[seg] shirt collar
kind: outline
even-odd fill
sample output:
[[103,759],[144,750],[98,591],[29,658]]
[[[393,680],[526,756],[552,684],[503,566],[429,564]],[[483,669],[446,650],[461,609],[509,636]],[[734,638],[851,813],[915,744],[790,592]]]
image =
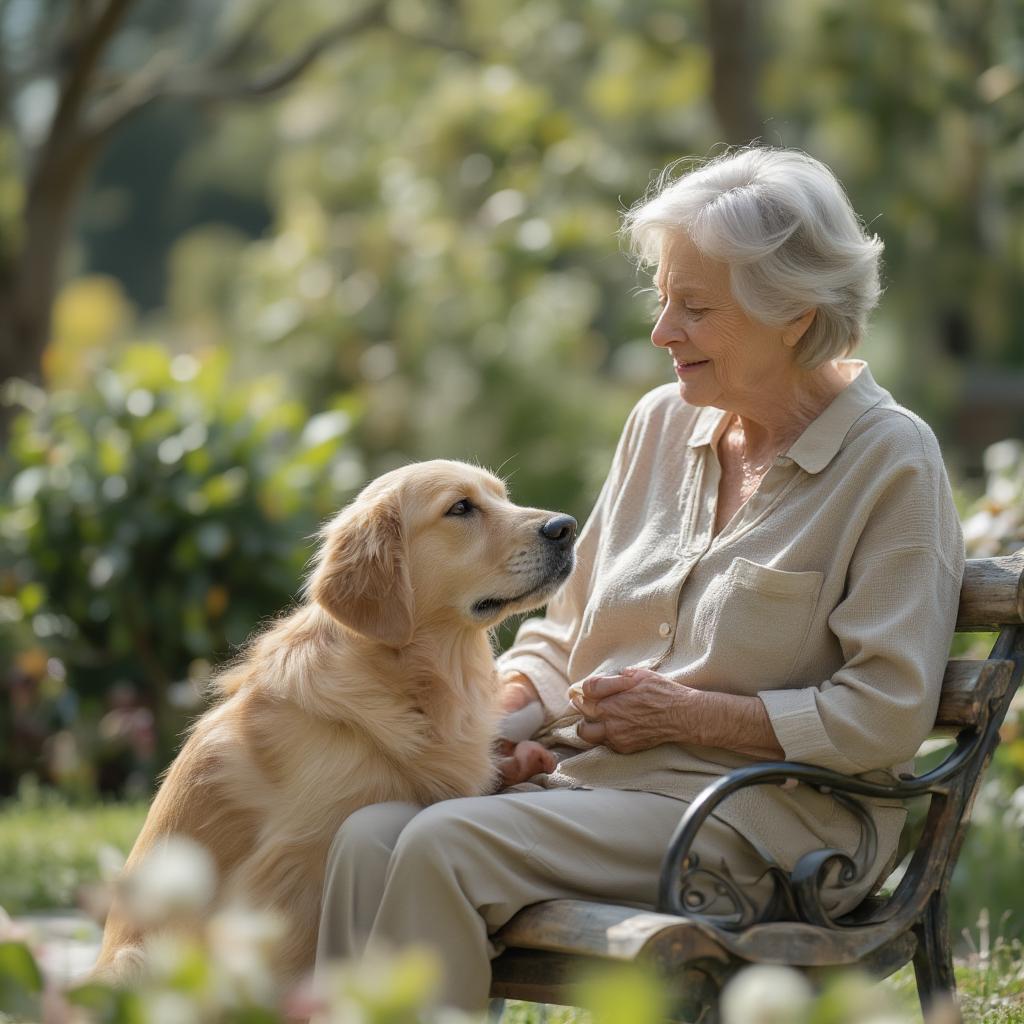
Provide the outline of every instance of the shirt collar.
[[[840,366],[860,369],[851,381],[807,427],[784,455],[809,473],[816,474],[825,468],[838,453],[851,427],[863,413],[884,401],[894,402],[888,392],[876,383],[866,363],[862,360],[840,360]],[[692,448],[716,443],[729,415],[726,411],[709,406],[701,409],[694,428],[687,443]]]

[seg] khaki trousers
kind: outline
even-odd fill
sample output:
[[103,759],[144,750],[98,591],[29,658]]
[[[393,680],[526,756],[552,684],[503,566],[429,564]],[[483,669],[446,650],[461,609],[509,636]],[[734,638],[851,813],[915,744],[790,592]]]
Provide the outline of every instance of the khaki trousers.
[[[317,973],[332,960],[358,958],[368,946],[395,949],[413,943],[430,944],[442,954],[445,974],[439,1003],[471,1012],[487,1010],[491,974],[489,961],[502,951],[489,937],[525,905],[554,898],[588,899],[654,909],[663,853],[687,805],[684,801],[649,793],[612,790],[543,789],[527,783],[495,795],[447,800],[423,808],[404,802],[377,803],[356,811],[341,826],[329,852],[317,952]],[[766,866],[750,844],[732,827],[712,816],[701,829],[694,848],[704,865],[719,867],[723,860],[737,883],[754,902],[763,907],[772,893],[770,882],[762,876]]]

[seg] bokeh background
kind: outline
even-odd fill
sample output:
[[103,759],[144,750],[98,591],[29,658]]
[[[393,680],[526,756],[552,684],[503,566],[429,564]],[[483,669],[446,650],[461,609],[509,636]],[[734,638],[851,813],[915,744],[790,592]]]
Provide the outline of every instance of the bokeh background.
[[[885,293],[861,351],[880,382],[932,424],[941,442],[974,555],[1024,547],[1024,4],[1019,0],[452,0],[224,0],[0,0],[0,436],[0,794],[8,800],[0,831],[0,904],[14,910],[69,903],[91,869],[96,836],[129,844],[145,804],[130,804],[132,818],[71,827],[95,801],[145,800],[202,701],[206,679],[259,622],[295,599],[317,525],[377,474],[415,458],[465,458],[502,471],[516,500],[587,516],[627,411],[642,392],[670,378],[664,357],[650,346],[650,281],[625,258],[617,234],[620,217],[666,164],[753,141],[805,149],[834,168],[863,219],[885,242]],[[980,800],[954,894],[957,925],[973,930],[983,909],[1006,935],[1024,934],[1024,733],[1016,710]]]

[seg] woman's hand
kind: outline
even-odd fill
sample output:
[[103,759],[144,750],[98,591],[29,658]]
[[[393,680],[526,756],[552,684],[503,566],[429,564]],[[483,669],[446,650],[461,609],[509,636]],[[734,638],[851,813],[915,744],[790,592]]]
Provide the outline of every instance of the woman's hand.
[[571,702],[587,720],[577,727],[580,738],[595,745],[604,744],[617,753],[630,753],[644,750],[668,742],[685,742],[690,738],[685,727],[687,722],[699,718],[698,707],[704,694],[645,668],[628,668],[616,675],[591,676],[570,688],[569,695]]
[[570,700],[586,720],[578,726],[578,735],[587,742],[605,745],[619,754],[637,752],[667,742],[674,742],[721,748],[763,759],[778,760],[785,758],[784,749],[779,743],[764,705],[758,697],[744,696],[692,688],[644,668],[627,668],[617,675],[590,677],[569,689]]

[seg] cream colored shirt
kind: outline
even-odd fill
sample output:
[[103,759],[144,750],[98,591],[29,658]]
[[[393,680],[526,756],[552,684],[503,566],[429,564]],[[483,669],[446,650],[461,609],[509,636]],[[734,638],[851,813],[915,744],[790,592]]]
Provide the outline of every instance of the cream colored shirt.
[[[627,755],[586,743],[574,735],[578,716],[565,693],[571,682],[643,664],[687,686],[761,698],[786,758],[881,781],[911,767],[913,756],[933,724],[956,614],[964,563],[963,538],[937,441],[924,421],[896,403],[858,359],[839,364],[853,379],[770,468],[757,490],[714,537],[720,468],[716,446],[730,416],[719,408],[688,406],[673,383],[646,393],[629,416],[607,478],[577,545],[578,567],[542,617],[526,620],[499,665],[523,672],[537,687],[549,722],[538,738],[577,749],[544,782],[548,787],[640,789],[690,801],[713,778],[757,759],[727,750],[674,742]],[[805,851],[830,845],[853,851],[860,829],[838,800],[807,787],[759,786],[734,795],[716,813],[787,869]],[[871,810],[879,830],[879,868],[894,850],[905,819],[904,808],[878,801]]]

